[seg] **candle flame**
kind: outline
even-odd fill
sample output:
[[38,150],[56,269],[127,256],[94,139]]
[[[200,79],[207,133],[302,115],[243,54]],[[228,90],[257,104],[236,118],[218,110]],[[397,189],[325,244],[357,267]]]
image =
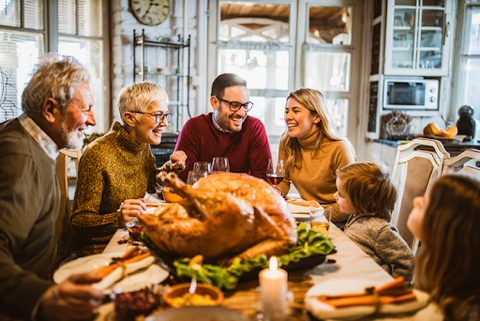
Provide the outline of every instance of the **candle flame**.
[[269,269],[272,270],[276,270],[278,266],[278,262],[276,257],[274,256],[273,255],[270,259],[269,264]]

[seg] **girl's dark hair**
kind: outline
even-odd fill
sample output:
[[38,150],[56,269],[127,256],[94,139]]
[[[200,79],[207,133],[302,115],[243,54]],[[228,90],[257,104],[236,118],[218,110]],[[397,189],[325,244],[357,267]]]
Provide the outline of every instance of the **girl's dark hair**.
[[422,228],[423,242],[416,263],[415,280],[418,287],[430,293],[433,301],[443,310],[446,320],[460,320],[468,317],[469,309],[473,308],[480,309],[480,181],[461,175],[445,175],[437,179],[427,193],[426,199],[427,205],[423,220]]

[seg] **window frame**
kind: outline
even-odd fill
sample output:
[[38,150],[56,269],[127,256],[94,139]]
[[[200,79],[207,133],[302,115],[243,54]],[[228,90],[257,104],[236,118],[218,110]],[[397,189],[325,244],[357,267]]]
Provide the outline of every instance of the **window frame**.
[[[58,42],[60,36],[70,38],[93,40],[98,40],[102,41],[103,77],[103,106],[95,106],[98,111],[96,115],[97,123],[95,127],[95,131],[103,132],[109,129],[113,116],[113,111],[111,107],[110,88],[110,50],[109,5],[108,0],[101,0],[102,12],[102,37],[85,36],[60,33],[58,26],[58,1],[54,0],[43,0],[43,30],[39,29],[26,28],[24,15],[25,9],[25,0],[19,0],[20,4],[20,27],[16,27],[4,25],[0,25],[0,29],[20,32],[24,32],[42,34],[44,38],[44,47],[45,53],[58,53]],[[21,110],[21,100],[17,107]],[[77,23],[76,31],[78,34],[78,18]],[[17,88],[18,92],[24,88]],[[78,16],[78,9],[76,13]]]
[[[451,101],[448,119],[452,119],[456,121],[459,117],[457,113],[458,108],[468,103],[464,101],[465,79],[465,73],[462,69],[462,61],[469,58],[480,60],[480,54],[471,54],[465,53],[465,45],[470,34],[466,32],[467,21],[466,19],[467,7],[480,7],[480,0],[460,0],[458,3],[458,12],[457,17],[459,22],[456,28],[456,33],[455,38],[457,42],[460,41],[460,45],[456,45],[454,51],[454,55],[452,79],[453,85],[451,96]],[[474,119],[480,119],[480,114],[476,113],[474,115]]]

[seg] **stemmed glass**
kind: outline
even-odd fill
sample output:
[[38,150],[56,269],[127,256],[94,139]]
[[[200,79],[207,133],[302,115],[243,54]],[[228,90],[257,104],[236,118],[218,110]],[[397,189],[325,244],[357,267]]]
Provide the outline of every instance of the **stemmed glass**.
[[230,172],[230,170],[229,159],[226,157],[215,157],[213,158],[212,169],[213,173],[220,172]]
[[266,173],[268,181],[271,185],[276,186],[282,182],[285,174],[284,164],[283,160],[279,160],[276,165],[272,159],[269,159]]
[[212,172],[212,164],[208,162],[202,161],[198,161],[194,163],[193,170],[204,171],[202,172],[207,172],[207,174],[211,174]]
[[193,170],[188,173],[186,185],[192,185],[198,180],[203,177],[205,177],[209,174],[208,173],[207,171]]

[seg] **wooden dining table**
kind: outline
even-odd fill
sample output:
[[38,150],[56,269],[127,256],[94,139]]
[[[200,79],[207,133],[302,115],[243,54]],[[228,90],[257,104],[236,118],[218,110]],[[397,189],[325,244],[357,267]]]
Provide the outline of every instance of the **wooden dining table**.
[[[388,283],[394,279],[354,243],[349,239],[347,235],[333,224],[330,225],[329,236],[335,246],[335,253],[327,255],[327,260],[322,264],[301,270],[293,271],[288,274],[288,289],[293,295],[293,300],[288,309],[288,320],[311,320],[312,318],[305,309],[304,299],[307,292],[313,285],[332,279],[358,278],[371,280],[378,284]],[[225,298],[221,306],[239,311],[256,321],[261,310],[259,303],[260,296],[257,290],[259,285],[258,278],[250,281],[238,284],[235,290],[224,291]],[[106,247],[103,253],[116,253],[126,251],[131,244],[127,230],[119,229]],[[118,320],[115,315],[113,303],[109,302],[99,308],[96,320]]]

